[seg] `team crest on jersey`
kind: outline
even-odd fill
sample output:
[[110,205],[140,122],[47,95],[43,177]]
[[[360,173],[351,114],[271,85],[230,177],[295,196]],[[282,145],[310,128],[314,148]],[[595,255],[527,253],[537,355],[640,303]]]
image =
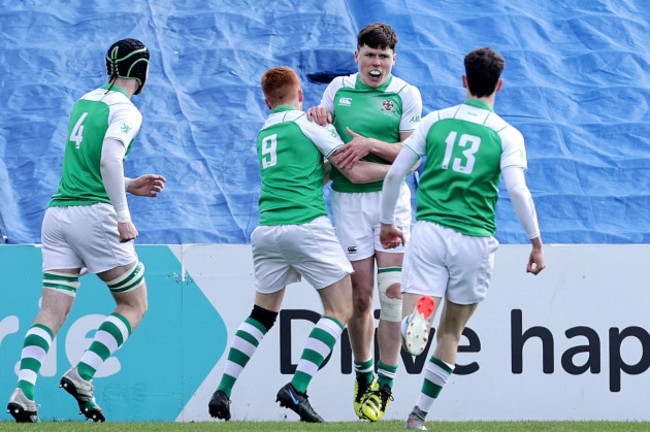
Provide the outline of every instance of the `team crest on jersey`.
[[390,111],[393,109],[394,105],[394,104],[392,101],[388,100],[384,100],[383,105],[385,111]]

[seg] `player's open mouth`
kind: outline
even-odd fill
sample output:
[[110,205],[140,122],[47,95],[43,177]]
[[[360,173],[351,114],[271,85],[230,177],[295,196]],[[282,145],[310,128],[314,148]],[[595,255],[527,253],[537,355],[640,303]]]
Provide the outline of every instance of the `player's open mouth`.
[[380,77],[381,73],[379,70],[371,70],[370,72],[369,70],[369,75],[373,77]]

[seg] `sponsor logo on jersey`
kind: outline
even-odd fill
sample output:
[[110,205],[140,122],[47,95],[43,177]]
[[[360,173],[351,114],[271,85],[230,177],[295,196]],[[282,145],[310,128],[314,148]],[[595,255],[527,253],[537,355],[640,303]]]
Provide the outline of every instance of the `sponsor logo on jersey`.
[[412,118],[411,116],[410,122],[413,123],[419,123],[421,120],[420,116],[413,116]]
[[352,99],[348,97],[341,97],[339,100],[339,105],[346,106],[351,106],[352,102]]
[[356,254],[357,252],[357,247],[355,246],[348,246],[347,250],[348,252],[348,254]]
[[125,123],[124,122],[121,128],[122,133],[127,134],[128,134],[132,127]]

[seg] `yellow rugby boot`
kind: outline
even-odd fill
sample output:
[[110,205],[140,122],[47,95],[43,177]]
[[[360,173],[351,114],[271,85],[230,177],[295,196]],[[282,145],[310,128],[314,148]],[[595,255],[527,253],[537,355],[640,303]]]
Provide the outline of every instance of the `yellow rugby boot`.
[[361,412],[364,416],[364,417],[373,422],[380,420],[386,411],[389,402],[393,400],[392,392],[390,387],[386,384],[380,389],[374,390],[370,390],[362,401]]

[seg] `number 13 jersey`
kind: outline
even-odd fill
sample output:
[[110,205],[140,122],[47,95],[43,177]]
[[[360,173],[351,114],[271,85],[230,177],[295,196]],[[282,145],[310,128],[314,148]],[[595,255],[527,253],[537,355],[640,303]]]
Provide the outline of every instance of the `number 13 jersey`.
[[402,144],[421,156],[427,157],[417,192],[417,219],[436,223],[467,235],[478,236],[493,236],[496,229],[495,208],[498,197],[498,185],[502,169],[511,165],[527,169],[524,141],[522,134],[495,113],[489,105],[475,100],[468,100],[463,104],[432,112],[425,117],[417,131]]

